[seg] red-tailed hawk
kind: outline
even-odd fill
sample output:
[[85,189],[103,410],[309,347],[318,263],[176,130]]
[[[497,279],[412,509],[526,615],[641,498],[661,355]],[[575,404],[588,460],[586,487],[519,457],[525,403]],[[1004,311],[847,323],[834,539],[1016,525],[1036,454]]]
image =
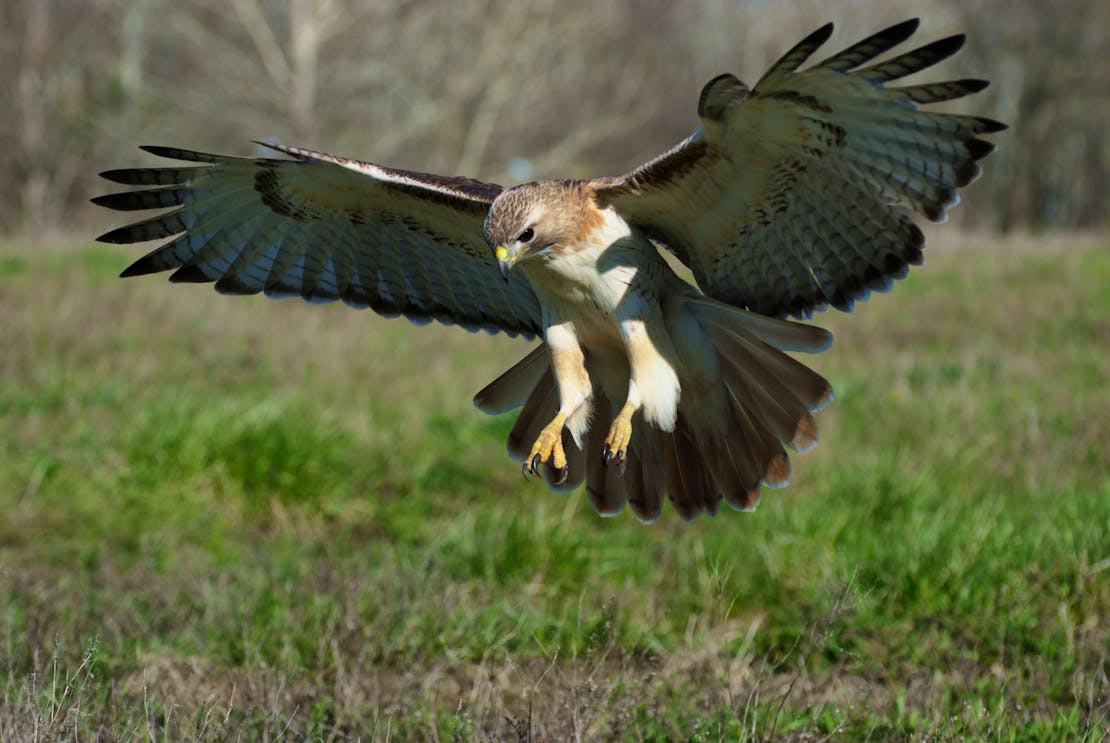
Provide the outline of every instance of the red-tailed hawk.
[[[784,487],[791,473],[785,447],[804,452],[818,441],[813,413],[833,398],[826,380],[783,352],[821,352],[832,340],[828,331],[791,321],[830,305],[845,312],[872,291],[884,291],[922,260],[923,234],[908,215],[915,212],[940,222],[962,187],[981,173],[977,162],[994,148],[978,136],[1006,128],[990,119],[920,111],[917,106],[976,93],[988,84],[976,79],[888,88],[889,82],[926,68],[958,51],[965,37],[956,35],[877,63],[872,60],[910,37],[918,23],[913,20],[888,28],[801,72],[798,68],[833,32],[829,23],[793,47],[750,89],[731,74],[717,76],[704,87],[697,105],[702,129],[666,153],[621,177],[529,183],[505,190],[492,184],[394,169],[299,148],[267,144],[288,158],[236,158],[161,147],[143,149],[200,166],[107,171],[104,178],[142,189],[99,197],[94,202],[119,210],[172,209],[98,238],[115,244],[174,238],[128,267],[123,277],[172,270],[173,282],[214,282],[218,292],[343,302],[384,314],[543,339],[543,343],[477,395],[474,403],[489,414],[523,408],[509,438],[509,452],[556,489],[571,490],[585,482],[590,500],[601,514],[616,514],[628,503],[643,522],[659,518],[665,493],[683,519],[717,511],[721,501],[745,511],[758,504],[761,485]],[[693,271],[697,289],[674,274],[655,246],[667,248]]]

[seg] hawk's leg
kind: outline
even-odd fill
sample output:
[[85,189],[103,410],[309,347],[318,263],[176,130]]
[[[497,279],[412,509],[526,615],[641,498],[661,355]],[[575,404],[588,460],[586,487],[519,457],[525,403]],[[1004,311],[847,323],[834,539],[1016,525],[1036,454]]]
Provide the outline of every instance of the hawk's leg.
[[549,424],[542,429],[522,467],[522,471],[525,476],[529,474],[539,474],[540,463],[546,463],[559,472],[559,478],[555,484],[558,485],[565,481],[568,471],[567,461],[562,442],[562,432],[568,416],[560,411]]
[[603,464],[607,466],[613,461],[619,466],[619,474],[623,476],[627,462],[627,450],[631,440],[632,430],[631,419],[638,406],[630,399],[624,406],[613,422],[603,448],[602,456]]
[[[677,415],[677,407],[680,391],[679,381],[672,365],[666,358],[676,356],[664,326],[655,318],[643,319],[638,318],[621,321],[621,332],[629,362],[630,374],[626,402],[612,423],[602,451],[602,464],[616,463],[622,476],[627,464],[628,449],[632,438],[632,417],[638,410],[643,409],[645,421],[665,431],[673,431]],[[652,333],[648,331],[648,323],[655,323]]]
[[[563,432],[569,418],[587,403],[592,393],[592,385],[585,366],[585,356],[572,325],[567,323],[553,325],[547,329],[545,336],[552,358],[552,366],[559,394],[559,409],[552,421],[541,430],[522,468],[525,474],[539,474],[540,464],[547,464],[557,472],[555,485],[563,484],[569,471],[562,439]],[[572,420],[572,432],[576,423]]]

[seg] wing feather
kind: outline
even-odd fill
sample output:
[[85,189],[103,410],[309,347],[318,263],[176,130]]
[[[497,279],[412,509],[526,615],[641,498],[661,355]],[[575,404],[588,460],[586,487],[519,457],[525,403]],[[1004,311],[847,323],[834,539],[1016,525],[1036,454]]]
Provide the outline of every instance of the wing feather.
[[805,317],[829,305],[846,311],[873,291],[884,291],[922,260],[923,235],[910,217],[914,212],[939,222],[959,200],[958,191],[981,173],[978,161],[994,149],[982,136],[1006,128],[992,119],[921,111],[915,105],[953,99],[982,90],[987,82],[971,79],[888,88],[885,83],[926,68],[957,52],[965,37],[951,36],[877,63],[873,60],[912,36],[919,23],[912,19],[883,30],[806,69],[798,69],[831,34],[831,24],[820,28],[780,58],[750,92],[732,75],[721,75],[710,81],[698,102],[703,128],[672,149],[623,177],[596,180],[600,202],[616,207],[624,219],[676,254],[692,271],[701,288],[711,297],[767,315]]
[[540,305],[525,276],[513,274],[509,283],[502,280],[482,234],[483,219],[501,187],[464,178],[453,178],[399,170],[293,147],[266,145],[290,158],[238,158],[165,147],[143,147],[151,154],[200,165],[112,170],[101,173],[108,180],[139,189],[93,198],[95,204],[118,210],[170,209],[107,233],[97,239],[114,244],[173,238],[124,269],[125,277],[172,270],[172,282],[214,282],[217,291],[230,294],[264,294],[275,298],[297,296],[314,303],[342,300],[356,309],[369,307],[386,316],[404,315],[415,322],[437,321],[475,329],[532,337],[540,331]]
[[892,88],[890,90],[899,92],[915,104],[927,104],[955,99],[981,91],[990,85],[988,81],[979,79],[963,79],[953,81]]
[[858,70],[858,74],[876,83],[886,82],[912,74],[934,65],[954,54],[963,47],[966,39],[963,33],[938,40],[922,47],[910,51],[891,59],[864,69]]
[[822,62],[819,67],[844,72],[849,71],[887,51],[906,40],[916,31],[919,25],[919,19],[913,18],[879,32],[853,45]]
[[793,73],[821,46],[831,37],[834,29],[834,24],[830,22],[816,30],[795,45],[776,62],[771,67],[760,81],[757,86],[771,86],[781,79]]

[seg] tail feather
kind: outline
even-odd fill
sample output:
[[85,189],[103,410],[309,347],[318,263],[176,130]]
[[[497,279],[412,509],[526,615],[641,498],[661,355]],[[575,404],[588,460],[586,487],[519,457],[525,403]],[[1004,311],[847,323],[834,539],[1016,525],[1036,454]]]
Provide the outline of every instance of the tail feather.
[[505,413],[523,406],[533,391],[539,384],[544,372],[549,370],[551,362],[546,344],[540,344],[526,356],[475,395],[474,403],[481,411],[495,415]]
[[779,350],[818,353],[828,349],[832,341],[832,335],[825,329],[811,325],[778,319],[742,310],[706,297],[686,297],[686,305],[694,308],[699,318],[711,327],[721,329],[740,327],[760,340]]
[[645,488],[644,490],[645,476],[643,464],[637,457],[634,462],[630,456],[630,465],[635,465],[629,467],[626,474],[627,481],[628,503],[636,517],[643,522],[648,521],[643,515],[645,511],[644,504]]
[[732,445],[726,450],[730,453],[729,461],[735,473],[735,485],[726,492],[745,491],[759,487],[762,476],[762,468],[756,454],[760,444],[750,420],[734,398],[728,401],[734,416],[730,424],[730,431],[722,443]]
[[688,305],[694,310],[706,331],[710,334],[719,354],[729,363],[722,364],[723,370],[759,384],[776,400],[798,399],[810,412],[818,410],[832,400],[832,388],[822,376],[780,351],[796,351],[816,353],[826,350],[831,343],[832,335],[822,328],[768,317],[727,306],[707,298],[688,300]]
[[824,378],[800,362],[742,331],[728,330],[717,334],[715,338],[718,350],[732,365],[736,374],[746,377],[762,387],[774,398],[787,401],[794,398],[809,411],[818,411],[832,400],[832,388]]
[[719,498],[713,485],[712,477],[707,470],[699,448],[688,426],[677,427],[669,438],[670,446],[666,447],[668,468],[668,496],[680,517],[687,521],[691,521],[708,509],[715,513]]
[[623,468],[612,464],[602,467],[605,479],[603,489],[592,489],[589,494],[592,502],[600,515],[608,517],[619,515],[624,509],[631,498],[633,482],[629,472],[636,472],[641,470],[640,458],[630,452]]
[[661,438],[653,429],[648,430],[642,425],[633,429],[632,451],[636,456],[636,467],[630,460],[628,494],[630,507],[637,518],[644,523],[652,523],[661,516],[666,492],[667,477]]
[[732,429],[729,434],[743,445],[750,462],[749,477],[746,481],[753,487],[761,482],[773,488],[780,488],[788,484],[790,472],[789,460],[777,438],[768,428],[763,420],[749,407],[750,402],[730,391],[730,398],[733,408]]
[[532,445],[545,425],[553,419],[558,410],[558,397],[553,371],[548,367],[530,394],[508,438],[507,447],[510,454],[516,461],[523,461],[530,453]]
[[[725,500],[733,509],[747,512],[756,510],[761,498],[760,484],[758,481],[745,487],[742,483],[736,489],[725,491]],[[736,442],[725,440],[725,448],[733,462],[737,462],[737,455],[733,451],[737,446]]]
[[617,467],[607,467],[602,464],[600,453],[596,456],[588,457],[587,464],[588,469],[586,490],[588,498],[598,514],[607,517],[619,515],[623,511],[628,499],[627,484],[625,480],[619,473]]
[[749,483],[745,483],[745,478],[742,468],[738,466],[736,460],[727,447],[727,438],[711,444],[703,454],[706,461],[709,477],[713,485],[713,497],[706,500],[707,510],[714,514],[721,500],[731,493],[742,492]]
[[[586,447],[586,484],[587,496],[595,509],[601,516],[614,516],[622,512],[628,499],[627,481],[620,475],[620,469],[617,465],[605,466],[601,454],[605,442],[606,432],[604,422],[610,420],[612,408],[606,395],[595,393],[596,419],[600,423],[589,430]],[[630,461],[626,466],[626,470],[634,463]]]
[[[732,395],[746,400],[750,406],[753,417],[761,421],[775,437],[780,442],[799,452],[809,451],[817,442],[817,431],[815,421],[803,402],[775,377],[765,377],[761,384],[756,376],[744,373],[753,362],[742,368],[736,363],[723,366],[724,383]],[[735,353],[751,363],[751,357],[742,353],[742,348]]]

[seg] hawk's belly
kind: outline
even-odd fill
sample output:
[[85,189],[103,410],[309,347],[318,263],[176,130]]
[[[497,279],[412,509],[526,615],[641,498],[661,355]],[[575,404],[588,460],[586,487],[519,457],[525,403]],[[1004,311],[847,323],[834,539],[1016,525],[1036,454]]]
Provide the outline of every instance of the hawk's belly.
[[598,248],[587,248],[550,254],[526,269],[544,308],[544,326],[570,322],[582,344],[588,346],[623,346],[621,323],[633,320],[647,321],[661,313],[660,296],[672,272],[649,241],[626,233],[627,237]]
[[644,277],[636,266],[621,265],[604,272],[594,270],[569,270],[545,272],[550,274],[533,282],[544,306],[544,326],[568,323],[572,326],[579,341],[585,347],[618,347],[623,346],[621,328],[622,321],[641,318],[653,310],[645,299],[642,285]]
[[[544,309],[545,333],[554,354],[572,343],[582,350],[592,386],[601,388],[618,409],[627,400],[642,409],[647,420],[668,431],[674,428],[680,391],[677,356],[668,325],[663,298],[674,293],[674,282],[680,282],[647,240],[644,244],[612,245],[592,256],[586,251],[554,257],[530,268],[529,274]],[[685,285],[679,285],[678,292],[685,292]]]

